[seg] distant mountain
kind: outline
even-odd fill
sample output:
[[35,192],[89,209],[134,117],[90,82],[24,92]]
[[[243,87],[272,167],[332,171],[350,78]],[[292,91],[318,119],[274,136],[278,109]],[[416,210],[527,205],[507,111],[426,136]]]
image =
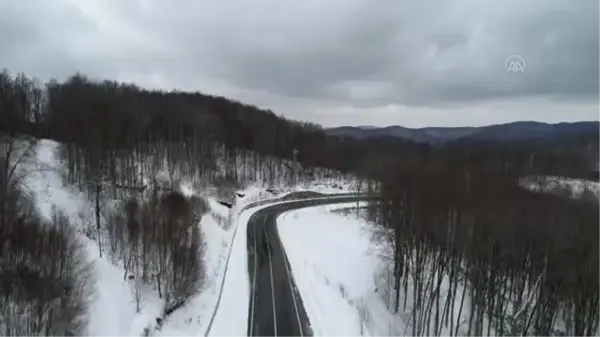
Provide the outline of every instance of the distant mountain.
[[375,129],[380,128],[380,127],[368,125],[363,125],[365,126],[358,126],[356,127],[364,130],[366,130]]
[[360,139],[386,136],[397,137],[421,143],[440,144],[456,140],[467,141],[478,141],[482,140],[491,141],[495,140],[500,141],[520,140],[553,139],[561,137],[594,132],[600,132],[600,121],[590,121],[552,124],[530,121],[517,122],[479,127],[440,127],[408,128],[400,126],[377,127],[369,126],[347,126],[331,128],[325,130],[328,135],[348,136]]

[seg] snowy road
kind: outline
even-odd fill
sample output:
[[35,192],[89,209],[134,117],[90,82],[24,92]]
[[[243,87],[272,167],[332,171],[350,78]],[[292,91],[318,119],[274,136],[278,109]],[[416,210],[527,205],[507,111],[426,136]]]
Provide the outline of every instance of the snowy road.
[[[357,202],[357,197],[344,196],[325,199],[313,199],[273,205],[260,210],[253,214],[249,220],[247,228],[248,270],[250,285],[250,301],[248,315],[248,327],[247,334],[253,336],[307,336],[312,334],[306,313],[292,274],[289,262],[281,243],[276,225],[276,219],[282,213],[301,208],[327,204]],[[364,200],[370,197],[363,197],[359,200]]]

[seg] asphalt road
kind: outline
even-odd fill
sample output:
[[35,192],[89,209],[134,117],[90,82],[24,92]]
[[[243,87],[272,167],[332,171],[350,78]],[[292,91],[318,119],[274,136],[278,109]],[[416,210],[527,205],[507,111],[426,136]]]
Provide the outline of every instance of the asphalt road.
[[348,195],[317,200],[304,200],[271,206],[260,210],[253,214],[248,223],[247,230],[248,258],[248,265],[250,285],[250,298],[248,328],[247,332],[248,336],[311,336],[310,325],[299,294],[292,275],[290,265],[278,235],[276,224],[276,218],[282,213],[290,210],[325,204],[345,203],[374,198],[364,196],[360,197]]

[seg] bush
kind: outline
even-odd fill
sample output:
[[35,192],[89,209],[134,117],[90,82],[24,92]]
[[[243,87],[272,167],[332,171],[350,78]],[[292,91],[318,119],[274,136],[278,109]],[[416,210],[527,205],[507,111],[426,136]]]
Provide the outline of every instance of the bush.
[[85,333],[87,308],[92,289],[90,285],[92,278],[91,266],[86,259],[84,250],[77,238],[73,234],[73,228],[65,216],[55,211],[51,221],[43,221],[36,213],[29,212],[32,208],[27,199],[18,191],[11,191],[11,198],[4,198],[0,215],[0,318],[0,335],[79,335]]
[[156,188],[148,200],[143,201],[133,198],[129,199],[123,206],[120,213],[109,221],[108,228],[112,256],[123,263],[127,272],[133,273],[135,278],[152,284],[166,302],[165,311],[171,311],[173,307],[178,306],[201,288],[204,274],[203,258],[204,244],[201,237],[199,222],[203,214],[207,212],[208,207],[205,201],[196,197],[188,198],[176,191],[161,192]]

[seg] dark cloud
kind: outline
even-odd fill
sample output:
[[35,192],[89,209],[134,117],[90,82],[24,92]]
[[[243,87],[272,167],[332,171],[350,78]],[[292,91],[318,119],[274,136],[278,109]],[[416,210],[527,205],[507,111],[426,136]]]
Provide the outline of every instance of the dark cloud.
[[[224,95],[273,109],[294,118],[306,118],[325,123],[374,124],[391,123],[470,124],[502,121],[503,113],[507,118],[550,120],[571,119],[597,119],[599,59],[598,0],[509,0],[492,2],[477,0],[420,1],[314,0],[291,2],[224,0],[214,2],[185,0],[160,1],[156,0],[4,0],[0,5],[0,66],[43,78],[63,78],[79,70],[95,77],[134,81],[149,87],[174,87]],[[506,56],[520,54],[526,61],[525,73],[507,73],[504,68]],[[498,111],[502,105],[511,111]]]

